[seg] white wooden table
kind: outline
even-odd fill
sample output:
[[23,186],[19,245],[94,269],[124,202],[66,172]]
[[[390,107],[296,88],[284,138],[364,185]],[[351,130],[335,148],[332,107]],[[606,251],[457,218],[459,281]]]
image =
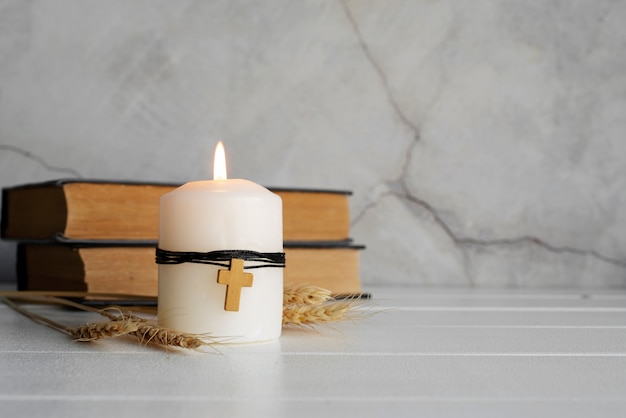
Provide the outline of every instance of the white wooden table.
[[[439,290],[415,288],[369,288],[376,315],[365,321],[322,328],[317,331],[287,330],[276,343],[219,347],[220,353],[208,354],[163,351],[139,345],[129,338],[96,343],[75,343],[65,335],[31,321],[0,304],[0,416],[174,417],[179,416],[223,417],[252,416],[258,417],[403,416],[549,417],[626,417],[626,291],[528,290]],[[95,319],[88,314],[35,306],[58,320],[78,324]]]

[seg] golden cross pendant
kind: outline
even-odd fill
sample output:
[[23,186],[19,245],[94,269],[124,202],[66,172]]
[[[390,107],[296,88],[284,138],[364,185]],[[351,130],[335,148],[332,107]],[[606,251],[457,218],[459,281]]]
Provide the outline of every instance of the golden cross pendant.
[[220,270],[219,269],[217,283],[226,285],[226,292],[224,309],[227,311],[239,311],[241,291],[242,287],[251,287],[253,282],[253,274],[244,272],[244,260],[240,259],[231,259],[230,270]]

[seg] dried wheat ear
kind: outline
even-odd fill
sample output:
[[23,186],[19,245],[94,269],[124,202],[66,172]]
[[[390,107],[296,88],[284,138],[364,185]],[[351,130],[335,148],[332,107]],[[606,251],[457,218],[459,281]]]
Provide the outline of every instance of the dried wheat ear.
[[[33,320],[70,335],[77,341],[86,342],[129,335],[135,337],[142,344],[151,344],[165,348],[178,348],[198,350],[204,347],[217,345],[223,342],[208,335],[191,334],[163,328],[144,318],[131,313],[124,313],[117,307],[98,309],[81,304],[61,297],[45,295],[40,292],[10,292],[12,295],[4,295],[4,300],[9,306]],[[363,318],[368,314],[356,308],[363,302],[357,298],[335,300],[328,290],[308,285],[294,286],[286,285],[283,294],[283,310],[282,323],[286,326],[303,326],[308,327],[346,320],[355,320]],[[106,321],[86,324],[76,327],[69,327],[38,314],[31,312],[12,299],[21,301],[64,305],[91,312],[96,312],[108,319]],[[90,295],[84,293],[83,298]]]

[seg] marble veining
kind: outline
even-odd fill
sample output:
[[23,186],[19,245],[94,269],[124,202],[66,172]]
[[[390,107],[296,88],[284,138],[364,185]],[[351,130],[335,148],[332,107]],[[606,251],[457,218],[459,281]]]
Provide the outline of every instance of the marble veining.
[[[626,285],[626,163],[626,117],[626,56],[625,3],[610,0],[569,2],[553,0],[537,3],[489,0],[472,2],[395,0],[387,2],[341,0],[294,4],[281,0],[270,1],[262,7],[238,2],[110,2],[92,10],[73,0],[58,2],[54,8],[42,1],[0,1],[0,135],[0,181],[2,186],[61,177],[94,177],[181,182],[208,176],[212,149],[217,139],[225,140],[232,174],[272,186],[352,188],[353,237],[368,247],[361,257],[364,283],[479,286],[538,287],[562,286],[611,287]],[[3,280],[12,280],[14,243],[0,243]]]

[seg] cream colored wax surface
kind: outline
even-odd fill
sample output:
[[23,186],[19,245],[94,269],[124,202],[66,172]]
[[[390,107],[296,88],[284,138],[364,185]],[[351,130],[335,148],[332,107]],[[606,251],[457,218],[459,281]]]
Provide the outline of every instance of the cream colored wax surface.
[[[160,203],[159,248],[171,251],[181,251],[206,252],[220,250],[250,250],[260,252],[283,252],[282,221],[282,202],[280,197],[261,186],[247,180],[230,179],[226,180],[200,181],[188,183],[163,196]],[[226,285],[217,283],[218,270],[228,268],[194,263],[159,265],[158,316],[160,325],[175,330],[193,333],[206,333],[216,337],[226,338],[228,342],[249,342],[276,339],[281,335],[282,322],[283,269],[273,267],[244,270],[254,275],[252,287],[242,287],[239,311],[224,311]],[[246,260],[245,265],[254,265]]]

